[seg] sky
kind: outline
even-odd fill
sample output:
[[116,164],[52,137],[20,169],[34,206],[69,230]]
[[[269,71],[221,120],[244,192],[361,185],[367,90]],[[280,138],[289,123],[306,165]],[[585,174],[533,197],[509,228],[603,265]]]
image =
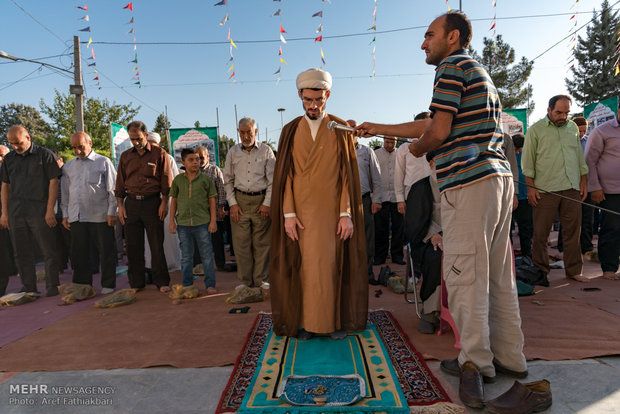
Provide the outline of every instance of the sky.
[[[312,67],[322,67],[333,75],[333,85],[326,111],[342,118],[385,123],[398,123],[412,120],[413,115],[429,108],[435,68],[424,63],[425,55],[420,48],[425,30],[433,19],[450,8],[459,9],[459,1],[431,0],[227,0],[227,6],[214,6],[219,0],[133,0],[133,11],[123,8],[130,0],[0,0],[0,50],[17,57],[41,61],[71,70],[73,35],[80,35],[82,42],[92,35],[97,74],[87,64],[92,52],[84,43],[81,48],[83,77],[87,97],[97,97],[117,103],[141,106],[138,116],[150,128],[166,107],[172,128],[192,127],[197,120],[203,126],[217,126],[219,117],[220,134],[236,139],[236,105],[238,119],[248,116],[257,120],[260,140],[278,141],[281,125],[302,114],[302,105],[295,88],[296,74]],[[570,37],[546,52],[575,28],[586,24],[595,9],[600,9],[601,0],[497,1],[462,0],[462,7],[473,23],[473,48],[481,52],[484,37],[492,37],[492,18],[496,15],[495,32],[515,49],[517,60],[524,56],[535,61],[530,81],[536,106],[529,124],[545,116],[548,99],[555,94],[567,93],[563,78],[569,76]],[[56,89],[66,94],[73,79],[32,63],[0,59],[0,105],[16,102],[39,108],[41,98],[50,105]],[[230,62],[229,28],[235,47]],[[280,23],[285,31],[286,45],[280,41]],[[370,30],[376,5],[376,31]],[[230,18],[223,26],[219,24],[227,13]],[[134,51],[132,26],[138,43]],[[97,42],[128,42],[124,44],[101,44]],[[140,88],[136,84],[135,73],[139,72]],[[78,31],[90,25],[90,33]],[[321,43],[312,40],[319,35],[323,36]],[[325,57],[325,66],[321,61],[321,47]],[[321,10],[322,17],[311,17]],[[136,52],[138,71],[134,70]],[[320,23],[323,32],[316,33]],[[272,16],[280,8],[280,16]],[[581,109],[573,105],[573,113]],[[87,13],[89,21],[81,20]],[[585,27],[578,34],[585,35]]]

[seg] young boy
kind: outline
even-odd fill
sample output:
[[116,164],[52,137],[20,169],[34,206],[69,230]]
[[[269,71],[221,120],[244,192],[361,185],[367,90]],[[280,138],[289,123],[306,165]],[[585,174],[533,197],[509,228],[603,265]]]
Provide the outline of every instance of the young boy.
[[199,171],[200,164],[199,155],[194,148],[185,148],[181,152],[182,162],[185,167],[185,173],[175,177],[170,188],[170,215],[177,220],[170,220],[169,231],[173,234],[178,232],[181,251],[181,264],[183,279],[183,286],[191,286],[193,282],[193,271],[194,239],[197,244],[203,265],[205,277],[205,282],[208,296],[217,293],[215,286],[215,274],[210,233],[217,232],[216,215],[216,199],[217,194],[215,186],[210,178]]

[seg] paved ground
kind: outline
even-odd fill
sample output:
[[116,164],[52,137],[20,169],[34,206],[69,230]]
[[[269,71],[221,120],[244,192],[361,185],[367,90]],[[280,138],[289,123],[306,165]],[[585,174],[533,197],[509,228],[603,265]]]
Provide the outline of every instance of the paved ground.
[[[4,414],[39,413],[53,414],[128,413],[136,414],[177,413],[214,413],[233,366],[195,369],[156,368],[129,370],[108,370],[20,373],[0,383],[0,412]],[[528,361],[529,375],[525,382],[546,378],[551,382],[553,397],[553,406],[545,412],[557,414],[581,413],[585,414],[620,413],[620,356],[576,361]],[[439,361],[429,361],[429,366],[450,395],[454,402],[458,403],[458,378],[444,375],[439,369]],[[486,386],[487,398],[494,398],[510,388],[514,380],[500,376],[497,382]],[[20,394],[21,390],[30,392],[32,387],[38,387],[38,393]],[[470,410],[474,413],[482,413],[486,410]],[[80,389],[71,389],[71,387],[85,387]]]

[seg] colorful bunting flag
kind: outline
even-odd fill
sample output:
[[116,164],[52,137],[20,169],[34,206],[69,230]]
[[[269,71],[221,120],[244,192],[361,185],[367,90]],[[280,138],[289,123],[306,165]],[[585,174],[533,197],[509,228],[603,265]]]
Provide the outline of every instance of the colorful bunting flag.
[[321,42],[322,40],[322,35],[317,36],[314,40],[314,42]]
[[222,21],[220,21],[219,25],[222,26],[224,26],[228,20],[230,15],[226,14]]
[[87,45],[87,49],[89,48],[92,42],[92,37],[89,37],[89,39]]
[[284,64],[288,65],[288,64],[284,59],[280,58],[280,62],[284,63]]
[[273,73],[275,74],[279,74],[281,70],[281,67],[279,67],[276,72]]
[[272,14],[272,17],[276,16],[280,16],[281,14],[281,9],[278,9],[277,11]]
[[280,25],[280,33],[287,33],[285,29],[283,27],[281,23]]
[[312,17],[321,17],[322,19],[323,15],[323,11],[319,11],[312,15]]
[[227,6],[227,0],[222,0],[219,2],[214,4],[214,6],[220,6],[222,5]]
[[94,63],[88,63],[87,66],[91,67],[96,66],[96,62],[92,62]]
[[92,59],[96,59],[96,56],[94,51],[94,47],[91,48]]
[[319,33],[323,31],[323,27],[322,24],[323,23],[319,24],[318,29],[317,27],[316,33]]
[[98,76],[92,79],[93,80],[97,80],[98,82],[99,78]]
[[79,9],[86,11],[88,10],[88,7],[86,3],[84,6],[85,7],[77,6],[78,10]]
[[89,15],[85,15],[85,16],[79,19],[80,20],[84,20],[89,22],[90,20]]
[[[371,53],[372,59],[372,74],[373,80],[375,76],[376,58],[375,54],[376,50],[376,35],[374,35],[372,41],[368,44],[372,44],[373,46]],[[372,15],[372,26],[367,30],[372,30],[376,32],[376,24],[377,4],[377,0],[374,0],[374,4],[375,3]]]
[[128,9],[132,11],[133,11],[133,5],[131,2],[129,3],[125,6],[124,5],[123,9]]
[[280,39],[282,43],[286,44],[287,42],[283,36],[284,35],[280,34]]
[[279,56],[282,55],[282,47],[280,46],[278,54]]
[[136,29],[132,28],[126,33],[131,34],[135,34],[135,30]]
[[81,29],[78,31],[85,32],[91,32],[91,29],[89,25],[88,27]]
[[126,23],[129,24],[133,24],[134,23],[134,19],[132,16],[129,22]]
[[228,79],[230,79],[234,77],[235,76],[235,72],[233,71],[231,75],[230,75]]

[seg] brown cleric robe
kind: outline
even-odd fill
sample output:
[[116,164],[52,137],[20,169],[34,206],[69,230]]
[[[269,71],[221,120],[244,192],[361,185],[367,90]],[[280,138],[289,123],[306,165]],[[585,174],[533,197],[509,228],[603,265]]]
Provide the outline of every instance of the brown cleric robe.
[[[328,333],[340,329],[351,331],[365,329],[368,309],[368,288],[362,202],[356,158],[352,134],[342,131],[330,131],[326,125],[331,120],[344,124],[343,120],[326,114],[313,141],[308,123],[304,117],[298,117],[284,127],[280,138],[275,167],[271,205],[272,238],[270,267],[271,297],[274,331],[278,335],[296,336],[300,327],[316,333]],[[284,213],[295,213],[305,229],[298,229],[300,241],[293,241],[286,236],[284,228]],[[336,233],[341,212],[350,212],[354,227],[353,237],[343,242]]]

